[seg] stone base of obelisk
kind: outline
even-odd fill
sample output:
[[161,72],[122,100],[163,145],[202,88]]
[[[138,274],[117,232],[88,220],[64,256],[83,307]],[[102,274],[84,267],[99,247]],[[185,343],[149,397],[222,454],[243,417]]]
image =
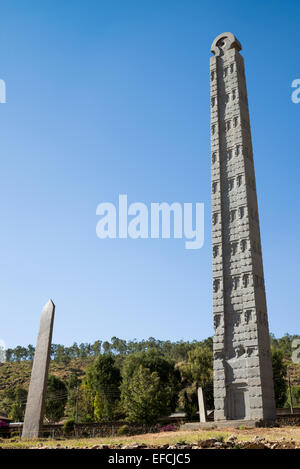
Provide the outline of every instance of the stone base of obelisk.
[[241,427],[246,428],[265,427],[269,427],[274,426],[275,422],[274,421],[252,420],[226,420],[222,421],[212,421],[200,423],[201,422],[196,422],[186,423],[180,426],[180,430],[185,430],[189,431],[194,430],[198,430],[202,429],[203,430],[227,428],[239,428]]

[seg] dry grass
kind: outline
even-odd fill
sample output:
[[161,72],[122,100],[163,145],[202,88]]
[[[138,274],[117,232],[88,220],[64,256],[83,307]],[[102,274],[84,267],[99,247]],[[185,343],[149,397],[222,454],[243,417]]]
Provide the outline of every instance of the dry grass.
[[53,440],[49,439],[20,441],[15,439],[11,440],[2,440],[0,444],[1,448],[6,449],[21,449],[45,446],[52,448],[60,447],[77,448],[90,448],[96,445],[104,444],[109,445],[114,445],[118,444],[127,445],[137,444],[158,445],[156,446],[167,444],[172,445],[177,442],[196,443],[200,440],[212,438],[224,438],[225,441],[230,435],[236,435],[240,441],[251,441],[257,435],[265,438],[270,441],[277,441],[283,438],[287,440],[293,439],[300,444],[300,427],[283,427],[281,428],[267,428],[237,429],[215,430],[205,431],[201,430],[195,431],[186,431],[168,432],[153,434],[138,435],[129,437],[113,437],[63,440]]

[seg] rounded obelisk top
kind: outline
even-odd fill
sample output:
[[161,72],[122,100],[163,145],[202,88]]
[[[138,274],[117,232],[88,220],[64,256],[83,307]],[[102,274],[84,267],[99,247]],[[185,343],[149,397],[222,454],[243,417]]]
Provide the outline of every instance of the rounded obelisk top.
[[219,56],[225,54],[223,53],[230,49],[235,48],[239,51],[243,48],[242,47],[240,43],[236,37],[230,32],[226,32],[217,36],[214,40],[211,47],[211,51],[215,56]]

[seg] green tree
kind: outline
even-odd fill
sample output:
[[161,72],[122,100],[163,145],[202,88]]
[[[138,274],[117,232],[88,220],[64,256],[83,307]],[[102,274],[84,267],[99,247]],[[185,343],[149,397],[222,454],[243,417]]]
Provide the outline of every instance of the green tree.
[[22,422],[24,419],[27,397],[28,392],[24,389],[20,387],[13,392],[13,400],[9,416],[15,422]]
[[[300,388],[296,386],[292,385],[294,386],[291,386],[291,391],[292,403],[293,407],[300,407]],[[284,406],[286,408],[290,408],[291,403],[290,394],[288,391],[286,394],[286,398]]]
[[78,407],[80,391],[81,382],[77,376],[76,374],[71,374],[66,384],[68,392],[68,398],[66,406],[65,415],[72,420],[76,420],[77,422],[78,414]]
[[188,352],[188,362],[185,368],[185,372],[188,377],[199,386],[204,388],[212,382],[213,370],[213,354],[210,348],[203,346],[199,345],[192,350]]
[[198,387],[202,387],[205,393],[206,403],[208,408],[213,408],[213,354],[212,349],[207,345],[199,344],[195,348],[188,352],[188,361],[186,365],[184,365],[182,374],[184,379],[189,383],[194,385],[196,389],[196,393]]
[[31,345],[28,345],[27,350],[27,356],[28,360],[32,361],[34,357],[35,352],[35,348]]
[[[145,415],[141,410],[144,405],[144,400],[142,395],[145,389],[145,383],[141,376],[141,369],[149,370],[146,373],[148,383],[150,386],[150,377],[153,377],[155,383],[150,387],[151,391],[156,388],[157,382],[157,376],[159,381],[159,395],[162,399],[160,405],[154,397],[150,399],[149,404],[154,406],[154,409],[149,412],[151,423],[154,414],[156,417],[166,415],[175,410],[177,403],[180,379],[180,374],[172,362],[163,357],[156,349],[151,348],[146,351],[135,353],[126,357],[123,364],[122,371],[121,399],[124,410],[129,418],[133,420],[140,421],[141,415]],[[140,402],[139,408],[134,415],[134,405],[129,402]],[[149,419],[145,416],[144,423],[149,423]],[[133,381],[136,385],[136,388],[132,385]],[[139,370],[138,376],[136,376],[137,370]]]
[[104,353],[108,353],[110,351],[111,345],[108,341],[105,341],[102,343],[102,347],[104,351]]
[[13,361],[13,353],[14,353],[13,349],[9,348],[7,349],[6,350],[6,357],[5,357],[7,362],[9,362]]
[[97,420],[109,421],[114,419],[115,412],[120,398],[120,387],[121,379],[120,370],[115,365],[115,360],[113,356],[108,354],[98,356],[91,366],[87,369],[86,378],[87,385],[89,389],[94,397],[94,415]]
[[92,422],[94,419],[94,397],[92,393],[87,384],[87,380],[85,376],[82,382],[79,390],[78,401],[78,423]]
[[188,421],[195,420],[193,419],[199,418],[197,413],[198,411],[198,400],[197,391],[193,390],[189,390],[189,393],[186,389],[183,394],[183,406],[185,414]]
[[93,355],[96,357],[101,354],[101,351],[102,341],[98,340],[94,342],[92,346]]
[[16,360],[18,362],[27,358],[27,350],[26,348],[21,346],[17,346],[13,351],[14,351],[15,362]]
[[284,361],[284,352],[278,349],[274,349],[272,346],[272,364],[273,374],[274,388],[276,407],[283,407],[285,403],[286,399],[287,382],[286,381],[287,371],[287,367]]
[[150,369],[140,365],[135,371],[131,380],[127,384],[126,388],[123,386],[122,394],[123,404],[128,420],[137,423],[154,424],[160,416],[167,414],[171,409],[172,394],[171,389],[162,384],[160,377],[158,372],[151,372]]
[[126,354],[127,350],[127,345],[125,340],[120,339],[116,337],[112,337],[111,340],[111,350],[116,352],[119,354]]
[[53,375],[49,375],[48,379],[46,399],[45,406],[45,415],[47,419],[51,422],[58,422],[64,415],[65,408],[68,397],[68,392],[66,384],[61,380],[57,377]]
[[274,334],[270,334],[270,336],[271,346],[272,350],[278,350],[282,352],[283,356],[286,360],[290,360],[291,359],[292,351],[292,343],[294,339],[300,338],[300,336],[298,335],[291,335],[287,333],[282,337],[280,338],[275,338]]

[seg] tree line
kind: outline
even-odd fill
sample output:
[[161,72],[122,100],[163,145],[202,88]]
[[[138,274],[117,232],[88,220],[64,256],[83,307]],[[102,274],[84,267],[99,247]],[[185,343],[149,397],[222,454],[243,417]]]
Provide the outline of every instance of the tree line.
[[[134,353],[145,351],[150,348],[158,351],[164,356],[177,362],[183,361],[187,360],[188,352],[203,342],[195,341],[179,341],[175,342],[158,340],[151,337],[149,339],[140,341],[134,340],[127,341],[116,337],[112,337],[110,342],[98,340],[93,343],[83,343],[79,344],[75,343],[69,347],[59,344],[52,344],[51,349],[51,359],[58,363],[68,363],[73,359],[77,359],[94,358],[102,354],[124,355],[125,356]],[[26,360],[33,360],[35,349],[31,344],[26,347],[18,346],[14,348],[9,348],[5,351],[7,362],[18,362]],[[212,346],[212,339],[209,338],[204,341],[208,346]]]
[[[203,343],[210,347],[212,346],[212,337],[202,341],[177,341],[175,342],[158,340],[151,337],[149,339],[140,341],[134,340],[127,341],[116,337],[112,337],[110,342],[98,340],[93,343],[84,343],[78,344],[75,342],[69,347],[59,344],[52,344],[51,351],[51,359],[58,363],[68,363],[73,359],[77,359],[94,358],[102,354],[110,353],[114,355],[127,355],[148,350],[149,348],[155,349],[168,358],[177,362],[186,361],[189,352],[199,345]],[[277,338],[272,334],[270,335],[271,347],[275,350],[280,351],[285,359],[290,359],[292,352],[292,343],[294,338],[300,338],[298,335],[291,335],[287,333],[282,338]],[[32,344],[26,347],[18,346],[14,348],[9,348],[5,351],[7,362],[18,362],[26,360],[33,360],[35,349]]]
[[[160,341],[153,338],[141,341],[126,341],[113,337],[110,342],[97,341],[93,344],[75,344],[71,347],[54,345],[52,351],[52,359],[58,362],[68,361],[73,358],[88,359],[84,377],[80,380],[74,372],[65,381],[56,376],[49,375],[48,383],[45,414],[48,422],[56,422],[64,418],[68,421],[81,423],[87,422],[125,421],[143,424],[155,424],[160,417],[166,416],[175,411],[185,411],[188,420],[196,419],[198,407],[197,398],[197,389],[200,385],[205,391],[208,408],[213,409],[213,344],[212,337],[200,342],[180,342]],[[271,335],[271,349],[276,403],[277,407],[289,407],[292,398],[294,406],[300,406],[300,388],[295,384],[290,390],[287,384],[288,365],[291,358],[293,337],[287,334],[278,340]],[[2,409],[15,421],[23,421],[27,396],[27,391],[21,387],[6,390],[4,400],[1,404]],[[34,352],[28,346],[21,359],[17,349],[11,349],[10,361],[32,360]]]

